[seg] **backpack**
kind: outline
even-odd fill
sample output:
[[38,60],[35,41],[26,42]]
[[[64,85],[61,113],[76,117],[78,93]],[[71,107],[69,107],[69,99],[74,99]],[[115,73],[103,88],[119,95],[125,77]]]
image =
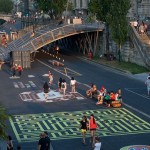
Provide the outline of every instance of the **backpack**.
[[61,86],[61,88],[65,88],[65,83],[62,83]]

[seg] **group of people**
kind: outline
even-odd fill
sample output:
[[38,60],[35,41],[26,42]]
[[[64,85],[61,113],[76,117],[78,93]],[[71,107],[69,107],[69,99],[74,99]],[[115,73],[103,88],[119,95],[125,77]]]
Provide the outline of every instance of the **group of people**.
[[88,121],[87,116],[83,116],[83,118],[80,122],[80,126],[82,135],[82,143],[85,144],[86,144],[86,133],[89,129],[90,133],[91,137],[90,136],[90,141],[91,145],[94,149],[95,150],[100,150],[101,148],[101,143],[99,137],[96,136],[96,131],[98,127],[97,122],[96,124],[96,120],[93,114],[91,114],[90,118]]
[[135,21],[131,24],[136,28],[138,32],[140,32],[141,35],[143,35],[147,33],[147,29],[148,27],[146,23],[145,24],[143,20],[140,24],[138,20]]
[[[45,94],[45,98],[47,101],[48,97],[48,93],[50,92],[50,86],[53,85],[53,79],[54,79],[53,75],[49,70],[49,77],[48,75],[49,79],[49,84],[46,82],[44,83],[43,88]],[[65,97],[67,88],[67,84],[66,80],[60,77],[58,81],[58,88],[60,93],[63,94],[64,98]],[[73,76],[70,81],[71,92],[76,92],[76,87],[77,83],[75,79],[74,78]]]
[[[67,84],[65,79],[63,79],[60,77],[58,81],[58,85],[59,91],[61,94],[62,92],[64,96],[65,96],[67,88]],[[77,83],[75,79],[74,78],[73,76],[70,81],[71,92],[76,92],[76,87]]]
[[18,64],[13,64],[15,65],[12,65],[11,69],[12,73],[12,77],[16,77],[16,70],[18,72],[18,76],[21,77],[22,73],[23,70],[21,65],[20,64],[16,65]]
[[87,90],[86,92],[87,96],[92,98],[94,95],[95,95],[98,100],[96,104],[97,105],[102,104],[106,104],[107,107],[110,107],[112,101],[117,101],[115,100],[122,102],[122,93],[120,88],[116,91],[118,92],[110,91],[112,92],[107,92],[106,88],[103,86],[102,86],[100,90],[98,90],[96,85],[94,84],[92,84],[91,89]]

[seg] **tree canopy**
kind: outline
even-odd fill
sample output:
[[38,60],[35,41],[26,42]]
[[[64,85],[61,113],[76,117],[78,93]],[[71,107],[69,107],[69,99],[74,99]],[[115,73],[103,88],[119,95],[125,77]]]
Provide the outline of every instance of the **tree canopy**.
[[[92,0],[89,4],[88,8],[90,12],[96,15],[97,19],[105,22],[107,27],[109,27],[110,32],[114,41],[116,42],[119,47],[119,53],[120,55],[120,50],[121,46],[125,43],[127,37],[128,31],[128,24],[126,16],[127,16],[128,11],[130,7],[130,0]],[[120,61],[120,57],[119,55],[119,59]]]
[[0,0],[0,13],[11,13],[11,12],[13,8],[13,4],[12,0]]
[[[67,0],[34,0],[36,1],[38,5],[40,10],[41,10],[45,13],[49,14],[51,17],[51,18],[56,17],[60,17],[63,11],[65,11],[67,6]],[[68,10],[72,8],[72,4],[69,0],[68,9]]]
[[6,112],[5,108],[0,105],[0,115],[1,113],[0,118],[0,139],[6,139],[7,136],[6,131],[7,127],[6,122],[9,118],[9,115],[6,114]]

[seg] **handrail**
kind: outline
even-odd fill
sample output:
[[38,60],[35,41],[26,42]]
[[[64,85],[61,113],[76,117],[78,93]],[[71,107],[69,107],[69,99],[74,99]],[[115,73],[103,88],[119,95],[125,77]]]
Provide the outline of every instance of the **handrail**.
[[[86,27],[91,26],[93,27],[92,24],[86,25],[88,24],[81,24],[79,25],[75,24],[77,25],[71,24],[68,25],[62,26],[58,28],[56,28],[45,33],[44,33],[41,35],[33,39],[32,41],[34,41],[41,38],[41,40],[43,36],[44,37],[46,35],[50,34],[55,31],[57,31],[63,28],[63,29],[67,27],[73,27],[70,29],[74,29],[76,34],[77,30],[75,30],[76,25],[77,26],[84,27],[87,29],[89,29]],[[20,48],[23,48],[27,46],[25,45],[27,45],[32,42],[30,41],[28,42],[24,45]],[[99,25],[95,28],[100,28],[100,24],[97,24]],[[80,28],[79,27],[79,29],[80,29]]]
[[139,35],[136,30],[133,26],[130,26],[130,36],[134,43],[135,44],[136,44],[137,49],[139,52],[145,64],[149,67],[150,67],[150,52],[147,51],[150,50],[150,45],[147,44],[142,42],[142,41]]

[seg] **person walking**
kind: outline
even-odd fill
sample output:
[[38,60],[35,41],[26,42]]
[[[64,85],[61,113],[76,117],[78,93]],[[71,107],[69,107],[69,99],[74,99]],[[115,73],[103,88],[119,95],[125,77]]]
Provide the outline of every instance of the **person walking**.
[[22,73],[23,70],[21,65],[19,63],[17,68],[19,77],[21,77]]
[[53,74],[51,72],[49,75],[49,81],[50,87],[53,83]]
[[13,146],[12,137],[9,135],[7,138],[7,150],[13,150]]
[[60,77],[58,81],[58,84],[59,92],[62,93],[61,86],[62,82],[62,78]]
[[148,97],[149,95],[150,97],[150,75],[145,82],[145,83],[147,86]]
[[61,85],[61,89],[63,93],[64,98],[66,94],[67,84],[65,80],[66,79],[63,79]]
[[72,92],[76,92],[76,81],[73,76],[70,81],[71,91]]
[[85,116],[83,116],[83,118],[81,122],[80,123],[81,130],[82,134],[82,143],[85,144],[86,144],[85,137],[86,133],[88,129],[88,124],[87,117]]
[[91,114],[89,122],[89,128],[91,136],[91,143],[92,147],[94,147],[95,137],[96,133],[97,125],[95,118],[93,114]]
[[48,83],[46,81],[43,86],[43,88],[46,101],[48,98],[49,88],[50,90]]
[[50,143],[51,141],[47,131],[44,132],[45,136],[45,139],[47,144],[46,145],[46,149],[44,150],[50,150]]

